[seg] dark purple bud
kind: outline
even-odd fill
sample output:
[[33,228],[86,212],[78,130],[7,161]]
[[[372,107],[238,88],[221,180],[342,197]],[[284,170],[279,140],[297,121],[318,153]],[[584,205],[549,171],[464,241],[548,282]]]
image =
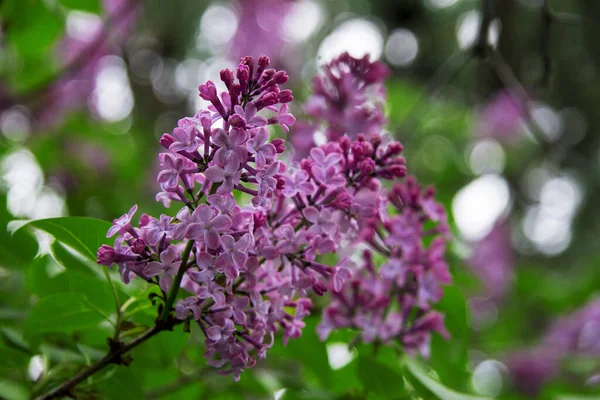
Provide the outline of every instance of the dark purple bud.
[[260,56],[257,61],[258,65],[258,66],[256,74],[257,78],[260,78],[265,69],[269,66],[270,62],[270,61],[269,57],[265,56]]
[[136,238],[133,242],[131,249],[135,254],[142,254],[145,252],[146,248],[146,242],[141,238]]
[[278,103],[278,97],[276,93],[270,92],[265,94],[255,102],[258,111],[264,108]]
[[102,245],[97,252],[97,263],[101,265],[109,267],[116,263],[118,259],[117,253],[115,251],[111,246],[106,245]]
[[220,77],[228,89],[229,90],[234,80],[234,76],[233,71],[232,71],[228,69],[224,69],[220,71]]
[[278,95],[278,98],[280,103],[287,103],[292,101],[293,99],[292,91],[288,89],[284,89],[286,90],[282,90]]
[[280,85],[285,83],[290,79],[285,71],[277,71],[274,75],[272,79],[275,85],[276,84]]
[[234,82],[229,89],[230,98],[231,98],[232,107],[239,104],[238,100],[241,93],[241,88],[239,84],[235,83]]
[[173,144],[175,142],[175,138],[172,135],[165,133],[161,136],[159,143],[168,150],[172,143]]
[[285,187],[285,180],[281,177],[276,177],[277,180],[276,189],[281,190]]
[[246,65],[249,69],[249,77],[252,78],[253,76],[255,64],[254,59],[250,56],[246,56],[241,59],[240,64]]
[[403,150],[403,146],[401,143],[397,142],[392,142],[387,148],[384,155],[383,154],[383,159],[400,154]]
[[199,91],[199,96],[203,98],[203,99],[211,102],[211,103],[215,101],[219,101],[217,97],[217,92],[215,84],[211,81],[207,81],[207,83],[203,84],[198,87]]
[[327,292],[327,285],[324,284],[324,283],[317,279],[315,279],[312,283],[312,287],[316,294],[320,296],[324,295],[325,292]]
[[349,136],[342,136],[344,137],[340,138],[339,143],[340,147],[345,154],[347,154],[351,147],[351,143],[349,138],[347,137]]
[[368,176],[375,170],[376,166],[375,162],[372,158],[367,158],[360,162],[359,168],[363,176]]
[[246,65],[239,64],[237,71],[237,78],[238,78],[242,94],[243,93],[245,93],[248,87],[248,82],[250,78],[250,68]]
[[284,140],[280,138],[276,138],[271,141],[271,145],[272,144],[275,146],[277,153],[283,153],[286,149],[285,144],[284,146],[285,141]]

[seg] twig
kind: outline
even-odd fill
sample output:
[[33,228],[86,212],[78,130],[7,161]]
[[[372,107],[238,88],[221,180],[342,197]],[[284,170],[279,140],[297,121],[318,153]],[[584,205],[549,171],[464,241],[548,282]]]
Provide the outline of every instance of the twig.
[[552,19],[557,23],[572,26],[580,26],[584,20],[581,16],[573,14],[562,12],[551,12]]
[[544,0],[541,9],[541,20],[540,43],[540,50],[542,61],[542,72],[540,78],[541,85],[544,87],[549,87],[552,70],[552,63],[550,51],[550,44],[551,26],[553,19],[550,8],[550,0]]
[[62,79],[68,79],[74,74],[84,67],[90,56],[96,52],[101,44],[109,39],[110,29],[115,20],[119,18],[126,18],[130,13],[134,11],[137,1],[135,0],[125,1],[114,13],[108,13],[101,28],[98,36],[90,43],[67,65],[62,68],[56,75],[49,78],[42,82],[30,92],[25,94],[18,102],[28,103],[32,105],[44,100],[55,83]]
[[166,322],[170,314],[173,305],[177,296],[178,291],[180,287],[183,276],[186,271],[186,265],[192,250],[193,246],[195,242],[193,240],[189,240],[186,245],[182,258],[181,265],[173,282],[166,301],[164,307],[161,317],[160,316],[161,321]]
[[490,55],[490,63],[496,74],[503,84],[505,88],[513,90],[518,100],[514,99],[512,93],[508,93],[511,100],[518,109],[522,109],[525,114],[524,122],[540,144],[545,147],[550,147],[551,143],[549,139],[544,133],[543,129],[540,127],[532,116],[530,108],[530,97],[526,90],[522,85],[512,69],[497,50]]
[[140,336],[129,343],[121,347],[114,351],[109,352],[107,355],[97,362],[79,373],[52,390],[42,396],[37,398],[37,400],[49,400],[70,395],[73,388],[108,365],[118,361],[122,355],[145,342],[152,337],[163,330],[168,329],[163,325],[157,324]]
[[176,324],[180,323],[180,321],[170,320],[172,306],[176,298],[184,274],[186,270],[185,266],[190,256],[194,241],[189,240],[187,244],[182,257],[181,266],[175,278],[161,314],[155,323],[155,325],[140,336],[125,345],[121,345],[118,340],[110,340],[110,342],[118,344],[115,346],[111,345],[109,352],[101,360],[85,369],[70,379],[64,382],[59,386],[40,397],[36,400],[48,400],[64,396],[70,396],[74,387],[105,367],[112,363],[122,363],[121,356],[145,342],[158,333],[164,330],[170,330]]

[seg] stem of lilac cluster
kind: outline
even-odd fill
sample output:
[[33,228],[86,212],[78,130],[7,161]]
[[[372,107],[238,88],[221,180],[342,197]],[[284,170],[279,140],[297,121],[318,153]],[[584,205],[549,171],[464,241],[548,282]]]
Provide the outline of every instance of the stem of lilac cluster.
[[242,163],[244,164],[241,164],[247,171],[253,175],[256,175],[257,171],[246,163]]
[[121,306],[115,286],[110,277],[106,268],[101,268],[111,288],[115,304],[116,309],[116,313],[115,330],[113,338],[114,340],[118,340],[120,332],[121,318],[122,317]]
[[258,195],[258,191],[244,187],[243,185],[235,185],[235,187],[234,188],[240,191],[248,194],[253,196],[257,196]]
[[186,266],[194,244],[194,240],[189,240],[187,243],[182,256],[181,266],[178,271],[175,277],[172,285],[169,291],[160,320],[163,322],[166,322],[170,313],[177,296],[178,291],[182,282],[183,276],[186,271]]
[[82,371],[52,390],[37,398],[37,400],[49,400],[61,397],[73,397],[71,392],[74,387],[99,371],[108,365],[119,361],[122,356],[134,348],[145,342],[164,329],[159,325],[155,325],[140,336],[129,343],[115,350],[110,352],[100,360]]

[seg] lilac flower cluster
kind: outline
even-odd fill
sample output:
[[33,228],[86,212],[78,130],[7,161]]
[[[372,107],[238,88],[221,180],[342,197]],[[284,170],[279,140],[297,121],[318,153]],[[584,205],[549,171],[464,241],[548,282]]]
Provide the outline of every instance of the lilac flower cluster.
[[302,123],[298,125],[292,138],[292,142],[299,158],[305,157],[314,144],[314,133],[324,126],[327,139],[331,141],[339,140],[344,134],[354,139],[359,132],[366,135],[375,134],[380,134],[387,121],[383,110],[386,94],[383,82],[390,72],[386,66],[378,61],[370,62],[368,54],[360,59],[354,58],[347,53],[343,54],[324,66],[322,75],[313,78],[312,87],[314,94],[308,101],[305,106],[307,114],[313,119],[314,123]]
[[[506,363],[509,368],[515,388],[520,392],[528,395],[535,396],[539,393],[543,386],[559,375],[561,367],[561,362],[569,356],[582,356],[597,359],[600,354],[600,344],[597,339],[600,334],[600,298],[596,298],[571,314],[564,316],[555,321],[544,335],[538,345],[534,348],[513,353],[507,358]],[[591,381],[597,379],[597,374]]]
[[[439,301],[442,295],[441,285],[450,283],[451,278],[444,256],[448,228],[444,208],[433,200],[433,189],[423,190],[412,176],[403,183],[397,183],[389,192],[386,199],[396,211],[390,216],[385,211],[385,206],[379,206],[382,211],[364,219],[360,232],[360,241],[369,245],[370,249],[364,250],[362,263],[341,290],[333,290],[332,295],[333,299],[323,312],[323,318],[318,330],[322,339],[326,338],[333,329],[348,327],[360,329],[363,342],[389,343],[398,340],[408,352],[420,352],[424,357],[428,357],[431,332],[436,332],[445,337],[450,336],[444,326],[443,315],[431,309],[431,303]],[[379,270],[375,265],[373,251],[385,260]],[[425,246],[425,241],[431,241],[430,246]]]
[[131,35],[140,9],[139,3],[134,0],[103,0],[102,4],[106,14],[97,26],[87,23],[91,32],[87,33],[84,38],[66,34],[59,42],[57,46],[57,55],[63,64],[64,72],[48,89],[45,96],[44,106],[36,110],[36,124],[43,126],[57,123],[69,111],[89,103],[91,110],[96,111],[90,95],[94,90],[96,84],[95,79],[99,72],[100,62],[103,57],[115,53],[114,48],[122,46]]
[[[344,136],[323,146],[312,148],[308,156],[299,163],[287,166],[278,159],[285,149],[283,139],[270,140],[268,126],[278,124],[286,130],[296,121],[287,108],[293,93],[279,87],[288,80],[286,73],[269,68],[269,58],[243,57],[235,71],[224,69],[220,76],[228,91],[218,94],[214,82],[199,86],[200,96],[211,105],[192,117],[180,119],[172,134],[164,134],[159,142],[168,150],[159,156],[162,168],[157,179],[162,189],[156,199],[168,207],[174,202],[184,203],[175,218],[164,214],[158,219],[143,214],[137,227],[131,225],[136,206],[116,221],[107,236],[118,235],[114,247],[103,245],[98,252],[98,263],[107,266],[118,264],[124,283],[136,276],[159,286],[166,306],[170,306],[168,298],[181,287],[190,295],[176,304],[174,310],[178,320],[194,320],[205,335],[205,354],[209,364],[238,379],[242,371],[266,356],[277,332],[282,333],[284,342],[300,336],[312,304],[310,294],[323,295],[327,292],[345,293],[354,263],[344,256],[334,266],[323,263],[322,254],[341,252],[345,246],[365,242],[381,250],[390,259],[378,275],[381,281],[393,275],[398,282],[404,277],[402,305],[426,311],[428,302],[442,296],[437,283],[449,280],[443,259],[443,242],[437,239],[428,249],[423,246],[422,237],[442,232],[445,226],[443,210],[433,201],[431,190],[422,194],[413,180],[394,188],[387,196],[381,180],[396,180],[405,176],[406,168],[400,143],[386,140],[376,134],[358,134],[354,140]],[[444,332],[440,315],[430,312],[425,315],[417,315],[409,333],[405,332],[403,344],[424,349],[430,329]],[[368,231],[380,228],[379,223],[390,236],[380,244]],[[387,198],[403,212],[397,216],[387,216]],[[423,225],[429,220],[442,221],[425,232]],[[406,263],[406,271],[402,271],[398,264]]]

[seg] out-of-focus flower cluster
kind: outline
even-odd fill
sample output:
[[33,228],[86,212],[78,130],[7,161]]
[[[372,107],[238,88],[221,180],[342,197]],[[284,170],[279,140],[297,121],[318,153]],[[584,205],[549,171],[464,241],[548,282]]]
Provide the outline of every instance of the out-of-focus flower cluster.
[[353,139],[358,133],[367,134],[380,134],[387,121],[384,114],[383,108],[386,98],[386,94],[383,82],[389,74],[388,68],[383,64],[377,61],[371,62],[368,55],[360,59],[353,58],[348,53],[344,53],[323,67],[322,75],[313,78],[312,87],[314,93],[305,106],[307,114],[312,118],[313,122],[301,122],[295,128],[295,132],[291,139],[299,159],[305,156],[315,144],[314,139],[315,132],[323,131],[327,140],[334,141],[346,135]]
[[[559,375],[561,368],[561,362],[570,356],[581,356],[596,360],[600,354],[600,344],[598,340],[600,333],[600,299],[595,299],[571,314],[563,316],[553,323],[535,348],[514,353],[508,357],[507,362],[515,387],[522,393],[533,396],[537,395],[543,386]],[[598,376],[593,376],[591,380],[597,380]]]
[[103,57],[112,54],[124,44],[131,34],[140,8],[138,3],[134,0],[102,0],[105,16],[97,21],[83,15],[74,16],[76,28],[86,32],[80,32],[79,36],[67,34],[59,41],[57,48],[57,54],[61,62],[63,70],[60,77],[54,81],[44,94],[44,106],[36,111],[36,123],[40,125],[53,124],[60,120],[67,111],[87,104],[93,112],[95,108],[91,94],[96,86],[96,77],[100,71],[100,62]]
[[[108,266],[118,263],[124,283],[136,276],[160,286],[164,297],[181,286],[191,295],[175,305],[176,318],[195,320],[205,336],[206,357],[213,366],[238,378],[243,369],[253,366],[273,344],[275,332],[283,332],[283,340],[299,337],[312,303],[310,294],[333,293],[333,303],[327,308],[321,332],[348,325],[362,329],[365,341],[398,339],[409,349],[427,353],[430,331],[444,332],[442,316],[430,310],[430,304],[442,296],[440,285],[450,281],[444,258],[445,211],[433,201],[433,190],[422,191],[413,178],[387,192],[381,181],[404,178],[406,169],[400,143],[384,139],[379,133],[355,134],[353,139],[341,135],[324,146],[312,148],[304,160],[287,166],[278,159],[285,150],[283,139],[270,140],[268,125],[280,125],[285,130],[296,121],[287,105],[293,98],[291,91],[279,88],[288,80],[287,73],[269,68],[269,59],[244,57],[235,71],[224,69],[220,76],[228,91],[219,94],[213,81],[199,86],[200,96],[211,104],[208,109],[181,120],[171,134],[164,134],[159,142],[169,151],[160,154],[161,170],[158,177],[162,190],[156,197],[167,207],[175,201],[184,205],[175,216],[141,217],[138,227],[131,225],[136,206],[114,223],[107,236],[118,235],[114,247],[103,245],[98,252],[98,263]],[[322,262],[321,254],[342,252],[343,247],[362,243],[372,247],[387,259],[378,271],[367,251],[364,266],[356,269],[347,256],[330,266]],[[369,60],[355,60],[344,54],[339,61],[355,67],[356,80],[371,81],[374,67],[357,68]],[[436,236],[431,246],[424,246],[425,237]],[[396,209],[391,215],[387,210],[388,200]],[[238,195],[249,197],[245,204]],[[344,80],[331,83],[345,86]]]

